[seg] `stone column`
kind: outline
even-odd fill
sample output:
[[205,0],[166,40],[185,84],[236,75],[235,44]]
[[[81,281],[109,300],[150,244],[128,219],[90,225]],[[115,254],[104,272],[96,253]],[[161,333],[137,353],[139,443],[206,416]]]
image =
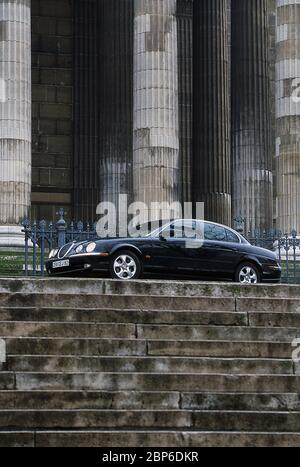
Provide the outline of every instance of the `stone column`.
[[268,0],[231,0],[232,10],[232,155],[233,177],[233,217],[242,216],[247,221],[245,226],[247,230],[259,229],[264,230],[272,227],[273,210],[272,189],[273,182],[272,167],[272,158],[270,145],[271,125],[270,110],[270,88],[268,55],[269,41],[268,18]]
[[28,213],[30,205],[31,185],[31,23],[30,0],[0,0],[0,134],[0,247],[10,247],[24,246],[24,238],[18,225]]
[[133,45],[133,0],[76,0],[75,6],[75,165],[74,211],[77,218],[90,221],[97,219],[96,212],[98,202],[112,202],[118,208],[119,194],[128,194],[130,202],[132,197],[132,105]]
[[[180,200],[179,185],[179,171],[178,98],[178,64],[177,39],[176,0],[135,0],[134,39],[134,90],[133,179],[134,201],[146,203],[149,207],[150,220],[159,216],[168,216],[168,211],[158,214],[156,210],[150,211],[150,204],[163,202],[172,203]],[[141,217],[147,220],[147,213],[142,208]],[[175,218],[181,212],[173,212]]]
[[300,233],[300,35],[299,31],[300,13],[300,0],[277,0],[277,29],[276,74],[277,88],[276,99],[277,137],[276,142],[278,218],[277,227],[284,232],[290,233],[294,228]]
[[177,0],[178,47],[179,103],[179,136],[180,156],[181,178],[180,182],[182,198],[182,203],[192,201],[192,80],[192,56],[193,48],[192,44],[193,40],[193,0]]
[[194,202],[205,202],[205,219],[231,225],[231,187],[230,164],[230,121],[229,64],[228,4],[227,0],[195,0],[194,5],[193,52],[194,57],[193,90],[193,156],[194,160],[193,173],[193,188]]

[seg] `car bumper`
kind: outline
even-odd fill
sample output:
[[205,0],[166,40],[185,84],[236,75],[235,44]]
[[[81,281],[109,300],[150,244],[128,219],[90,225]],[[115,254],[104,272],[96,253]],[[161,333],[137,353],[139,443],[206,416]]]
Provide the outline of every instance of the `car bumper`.
[[[58,275],[72,273],[80,272],[103,271],[108,271],[109,267],[109,261],[107,256],[103,256],[100,254],[83,254],[81,255],[75,255],[70,257],[66,257],[61,259],[55,258],[51,259],[46,262],[46,268],[47,272],[51,275]],[[56,262],[61,261],[65,261],[68,260],[70,265],[56,268],[54,266]]]
[[282,271],[280,267],[267,265],[263,265],[262,282],[267,283],[278,283],[281,281]]

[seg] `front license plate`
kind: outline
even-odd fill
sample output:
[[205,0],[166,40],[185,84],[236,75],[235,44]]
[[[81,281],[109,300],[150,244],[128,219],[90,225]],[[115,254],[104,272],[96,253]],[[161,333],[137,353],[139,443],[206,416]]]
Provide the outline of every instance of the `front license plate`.
[[62,261],[57,261],[53,263],[53,269],[63,268],[71,266],[70,265],[70,261],[68,260],[64,260]]

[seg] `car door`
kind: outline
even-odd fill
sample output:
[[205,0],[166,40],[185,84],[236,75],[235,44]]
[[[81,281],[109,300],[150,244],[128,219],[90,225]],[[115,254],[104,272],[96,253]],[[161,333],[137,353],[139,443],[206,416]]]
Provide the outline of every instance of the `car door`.
[[219,225],[209,223],[205,223],[204,232],[204,242],[202,254],[202,269],[210,275],[208,276],[217,277],[231,277],[235,271],[236,267],[240,260],[241,254],[239,248],[240,242],[238,236],[228,229]]
[[175,271],[190,272],[198,266],[197,259],[196,227],[196,221],[174,221],[163,228],[157,238],[152,239],[152,264],[159,269],[167,269],[171,271]]

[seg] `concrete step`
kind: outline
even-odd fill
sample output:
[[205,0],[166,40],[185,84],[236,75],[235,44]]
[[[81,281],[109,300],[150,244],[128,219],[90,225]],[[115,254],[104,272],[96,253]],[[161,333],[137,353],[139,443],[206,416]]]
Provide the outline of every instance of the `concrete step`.
[[45,429],[70,429],[70,427],[80,429],[152,429],[196,430],[203,431],[255,431],[268,432],[272,431],[291,432],[300,432],[300,412],[263,412],[253,411],[249,412],[241,411],[203,411],[171,410],[94,410],[0,410],[0,426],[1,430],[16,429],[33,429],[41,426]]
[[32,308],[28,307],[20,308],[17,307],[5,308],[0,308],[0,321],[18,321],[47,322],[104,323],[120,323],[159,324],[184,324],[207,325],[227,325],[231,326],[236,325],[248,325],[248,318],[247,313],[230,312],[222,311],[175,311],[153,310],[100,309],[88,309],[84,308],[80,309],[65,308]]
[[6,338],[6,347],[8,355],[28,355],[53,356],[57,355],[64,356],[147,356],[193,357],[218,357],[261,358],[265,359],[270,358],[290,359],[292,352],[291,342],[270,342],[214,341],[203,341],[153,340],[149,341],[140,339],[105,339],[87,338],[83,339],[73,338],[41,338],[37,337],[29,338],[17,338]]
[[9,356],[5,365],[6,371],[23,372],[96,372],[139,373],[168,373],[219,374],[254,374],[275,375],[294,374],[293,360],[267,359],[239,359],[225,358],[173,357],[74,357],[57,356],[53,357],[33,356]]
[[0,391],[0,410],[13,410],[17,409],[40,410],[79,410],[141,410],[146,408],[153,410],[204,410],[243,411],[260,410],[266,412],[285,412],[300,411],[300,395],[296,393],[271,394],[263,393],[259,394],[247,393],[192,393],[170,392],[116,391],[12,391]]
[[292,340],[300,336],[300,329],[296,328],[245,327],[218,326],[213,326],[163,325],[137,325],[137,336],[139,339],[156,340],[195,340],[250,341],[267,341],[292,342]]
[[92,447],[96,448],[103,447],[137,447],[135,446],[168,448],[185,447],[189,448],[220,447],[298,447],[300,444],[300,433],[290,432],[292,433],[274,432],[267,433],[257,432],[203,432],[186,430],[183,432],[171,430],[173,431],[151,431],[143,430],[135,431],[131,430],[123,431],[57,431],[36,432],[36,447]]
[[27,390],[85,390],[118,391],[132,391],[137,390],[144,391],[219,392],[229,392],[238,393],[242,392],[265,393],[295,393],[299,392],[300,376],[284,375],[256,375],[202,374],[184,374],[143,373],[40,373],[18,372],[14,373],[6,373],[9,383],[7,389]]
[[203,297],[162,296],[140,295],[115,295],[85,294],[79,295],[78,292],[74,294],[63,294],[29,293],[25,294],[19,293],[0,293],[0,307],[54,307],[64,307],[81,309],[84,308],[120,309],[145,310],[168,310],[172,311],[176,310],[195,311],[236,311],[235,298],[210,297],[202,296]]
[[48,337],[91,338],[123,338],[128,339],[136,337],[136,326],[133,324],[117,324],[99,323],[95,324],[77,323],[51,323],[23,322],[19,321],[17,322],[1,322],[0,329],[0,337]]

